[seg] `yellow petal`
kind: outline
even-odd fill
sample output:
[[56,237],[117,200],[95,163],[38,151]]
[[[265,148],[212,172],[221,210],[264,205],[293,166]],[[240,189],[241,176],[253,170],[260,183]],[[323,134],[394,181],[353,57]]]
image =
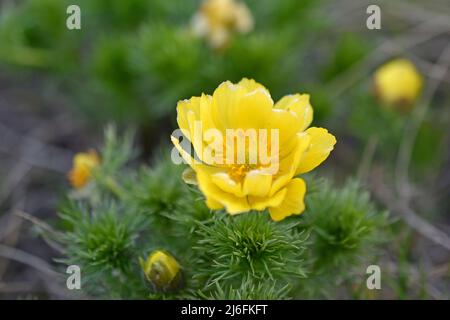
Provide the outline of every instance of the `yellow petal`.
[[243,192],[245,195],[249,195],[253,196],[262,197],[266,196],[269,193],[272,181],[272,175],[265,173],[260,170],[252,170],[247,173],[244,180],[243,187]]
[[190,99],[182,100],[177,103],[177,122],[179,127],[182,131],[185,136],[191,141],[193,134],[191,131],[191,126],[188,115],[193,115],[195,120],[200,118],[200,97],[193,97]]
[[175,147],[182,157],[186,163],[190,165],[190,166],[194,166],[195,165],[195,161],[193,157],[185,150],[183,148],[180,143],[179,139],[173,136],[170,136],[171,140]]
[[303,154],[300,161],[296,174],[300,174],[305,173],[310,171],[319,165],[328,157],[330,153],[333,149],[337,139],[324,128],[311,127],[305,131],[310,137],[310,143],[309,147]]
[[282,220],[287,217],[294,214],[299,214],[303,212],[305,208],[304,198],[306,191],[306,185],[304,181],[299,178],[295,178],[289,182],[286,188],[287,192],[283,200],[279,206],[269,208],[269,212],[271,217],[274,221],[278,221]]
[[268,207],[278,207],[284,199],[287,192],[286,188],[281,189],[283,190],[278,191],[275,195],[267,197],[261,197],[249,196],[248,199],[250,205],[252,209],[256,210],[261,211],[267,208]]
[[199,157],[206,162],[212,159],[202,159],[203,151],[206,147],[207,143],[204,139],[203,133],[210,129],[215,127],[211,112],[211,96],[205,95],[204,94],[200,97],[192,97],[191,99],[179,101],[177,105],[177,121],[179,126],[183,133],[192,144]]
[[310,99],[309,95],[305,94],[294,94],[285,96],[275,104],[274,108],[286,110],[296,115],[300,119],[299,130],[303,131],[311,124],[313,117],[313,110],[310,103]]
[[212,203],[216,204],[218,203],[226,208],[227,212],[231,214],[236,214],[246,212],[250,210],[250,206],[249,205],[246,197],[238,197],[230,193],[225,192],[221,189],[214,183],[211,178],[213,174],[218,173],[218,169],[203,165],[197,165],[196,169],[198,184],[200,189],[207,199],[207,205]]
[[212,116],[216,123],[218,129],[225,133],[227,129],[231,128],[230,124],[234,118],[234,114],[230,111],[235,111],[235,107],[239,102],[239,100],[243,95],[245,93],[244,88],[233,84],[229,81],[224,81],[226,82],[221,83],[218,87],[214,92],[212,98],[212,104],[211,108]]
[[246,92],[250,92],[256,90],[261,89],[268,93],[270,95],[268,90],[261,84],[252,79],[244,78],[237,84],[245,88]]
[[205,202],[208,208],[212,210],[219,210],[224,208],[224,206],[220,203],[213,199],[209,197],[206,197],[206,201]]
[[228,193],[230,193],[238,197],[243,197],[244,195],[242,188],[242,184],[233,180],[229,176],[226,172],[218,172],[220,173],[213,174],[211,177],[212,182],[216,185],[222,190]]
[[269,120],[273,105],[273,101],[268,91],[263,88],[258,88],[249,92],[248,92],[240,98],[239,103],[234,108],[234,110],[230,110],[234,115],[231,128],[237,128],[246,129],[250,128],[254,129],[265,128]]
[[221,84],[215,91],[212,98],[212,115],[215,122],[219,124],[219,128],[224,134],[229,129],[246,129],[251,128],[253,129],[264,128],[270,116],[273,102],[268,91],[260,85],[247,80],[241,84],[233,84],[228,81]]
[[301,157],[310,144],[310,136],[303,132],[297,134],[293,140],[297,142],[294,151],[282,160],[281,159],[279,171],[275,177],[271,187],[270,195],[272,196],[282,188],[295,176],[298,166]]
[[[295,137],[299,130],[300,122],[298,118],[292,113],[288,111],[280,109],[273,109],[270,115],[270,119],[267,127],[269,130],[278,130],[279,153],[280,159],[291,153],[291,152],[295,147],[297,143]],[[269,137],[272,132],[268,132]]]

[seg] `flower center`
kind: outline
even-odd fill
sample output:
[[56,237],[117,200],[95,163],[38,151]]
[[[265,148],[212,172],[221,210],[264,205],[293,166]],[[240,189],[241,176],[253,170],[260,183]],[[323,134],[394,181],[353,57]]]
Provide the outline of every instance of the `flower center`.
[[235,181],[238,182],[242,181],[250,170],[254,169],[255,165],[243,164],[236,164],[238,165],[233,165],[229,168],[228,173],[229,177]]

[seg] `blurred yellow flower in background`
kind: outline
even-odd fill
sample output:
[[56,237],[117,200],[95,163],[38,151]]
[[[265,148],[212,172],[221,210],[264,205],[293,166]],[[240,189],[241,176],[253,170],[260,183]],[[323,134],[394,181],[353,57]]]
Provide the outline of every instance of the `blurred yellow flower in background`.
[[395,59],[381,66],[374,74],[374,85],[376,94],[381,101],[386,104],[398,107],[404,111],[409,109],[417,99],[421,92],[423,84],[423,79],[413,63],[406,59]]
[[73,166],[71,170],[68,175],[69,182],[75,189],[79,189],[86,185],[89,181],[91,177],[91,173],[93,168],[97,167],[100,163],[100,159],[97,153],[93,150],[86,153],[77,153],[73,160]]
[[[193,146],[196,159],[183,147],[181,142],[175,135],[170,138],[184,159],[192,167],[182,175],[187,183],[197,183],[205,197],[207,206],[214,210],[225,208],[230,215],[256,210],[261,211],[267,208],[273,220],[278,221],[290,215],[302,213],[305,209],[304,198],[306,187],[304,180],[295,176],[311,171],[326,159],[336,143],[336,138],[324,128],[312,127],[308,129],[313,117],[313,111],[307,94],[299,94],[287,95],[274,104],[269,92],[265,87],[255,81],[243,78],[239,83],[223,82],[214,92],[212,96],[204,95],[181,101],[177,105],[177,122],[183,134]],[[255,160],[251,162],[252,146],[262,141],[265,136],[268,141],[260,145],[260,151],[253,153]],[[218,132],[227,139],[215,139],[214,144],[209,133],[212,129]],[[235,140],[249,139],[240,145],[243,149],[235,149]],[[199,125],[206,130],[205,134],[198,135]],[[263,159],[262,151],[268,151],[268,159]],[[230,129],[236,134],[228,140]],[[240,156],[243,162],[235,161]],[[211,144],[215,146],[211,153]]]
[[247,33],[252,30],[254,22],[250,11],[244,3],[233,0],[205,0],[192,20],[192,25],[194,33],[200,37],[206,38],[210,46],[214,49],[221,49],[227,46],[229,42],[233,32]]

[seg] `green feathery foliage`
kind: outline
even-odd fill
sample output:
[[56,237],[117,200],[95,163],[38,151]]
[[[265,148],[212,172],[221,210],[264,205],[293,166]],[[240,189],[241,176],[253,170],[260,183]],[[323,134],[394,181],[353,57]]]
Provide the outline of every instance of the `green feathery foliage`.
[[244,279],[240,285],[236,286],[236,288],[231,286],[227,289],[222,288],[220,285],[216,284],[216,291],[209,296],[205,295],[200,296],[205,299],[228,300],[282,300],[289,299],[289,286],[280,287],[274,282],[264,281],[258,282],[256,285],[253,280]]
[[346,281],[353,278],[362,279],[359,275],[365,273],[365,267],[377,261],[379,254],[379,248],[387,239],[388,234],[386,230],[388,223],[387,212],[380,212],[370,200],[370,195],[354,180],[350,179],[340,188],[336,188],[328,180],[315,178],[309,180],[310,191],[306,199],[306,209],[303,215],[304,223],[299,227],[304,228],[310,232],[310,242],[308,254],[305,258],[308,263],[309,271],[308,278],[297,286],[298,294],[308,297],[332,297],[336,294],[339,287]]
[[313,243],[314,270],[319,271],[325,269],[334,269],[336,272],[338,267],[344,264],[350,264],[354,262],[361,250],[368,250],[366,244],[375,242],[379,240],[379,235],[373,231],[383,226],[386,220],[386,213],[380,213],[370,201],[370,195],[359,186],[358,182],[350,179],[341,189],[337,189],[325,180],[316,182],[316,192],[311,192],[306,199],[307,207],[304,217],[305,224],[301,226],[312,230]]
[[271,221],[266,213],[253,212],[234,217],[223,213],[216,213],[211,221],[199,224],[197,247],[193,247],[193,251],[197,251],[196,272],[196,277],[203,279],[207,286],[219,281],[231,285],[241,283],[243,278],[252,278],[258,281],[265,279],[285,279],[293,276],[301,277],[305,274],[302,269],[303,245],[306,238],[302,233],[294,230],[295,224],[278,223]]
[[[65,258],[59,261],[65,264],[75,264],[81,266],[84,288],[88,294],[97,297],[166,299],[202,298],[221,299],[278,299],[321,297],[324,291],[331,297],[336,294],[335,283],[341,283],[356,271],[362,272],[366,267],[362,262],[373,259],[373,254],[386,220],[386,215],[377,211],[366,193],[354,182],[350,181],[341,188],[334,187],[326,180],[309,177],[306,199],[307,211],[300,216],[291,217],[281,222],[272,221],[267,212],[253,212],[232,216],[222,211],[212,212],[207,208],[200,192],[195,188],[184,183],[181,178],[182,166],[175,166],[167,156],[161,157],[152,168],[146,167],[134,170],[126,164],[133,156],[130,136],[119,137],[110,127],[106,132],[106,141],[101,153],[102,164],[94,171],[92,182],[81,191],[71,191],[68,199],[61,204],[59,226],[61,235],[58,239],[64,249]],[[145,259],[153,250],[164,250],[176,259],[181,267],[183,282],[177,290],[161,291],[148,283],[139,264],[139,258]]]
[[61,218],[65,224],[71,226],[71,231],[65,233],[61,240],[66,249],[65,254],[67,258],[61,261],[69,265],[74,264],[82,266],[83,274],[83,286],[89,294],[116,298],[123,297],[136,298],[145,293],[145,284],[142,280],[137,263],[136,257],[140,252],[138,248],[138,238],[145,227],[145,223],[135,211],[113,204],[102,207],[92,208],[73,205],[65,206],[61,211]]

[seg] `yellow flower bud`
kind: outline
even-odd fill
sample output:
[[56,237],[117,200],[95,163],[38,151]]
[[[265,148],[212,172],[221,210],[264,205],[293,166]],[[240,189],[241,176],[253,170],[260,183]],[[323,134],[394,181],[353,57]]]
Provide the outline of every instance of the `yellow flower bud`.
[[152,283],[155,288],[162,291],[171,291],[180,287],[182,279],[181,267],[175,258],[166,251],[156,250],[151,253],[147,258],[147,260],[140,258],[140,264],[148,281]]
[[73,160],[73,166],[71,170],[68,175],[69,182],[74,188],[79,189],[86,185],[89,181],[92,173],[92,169],[96,167],[100,164],[100,159],[97,153],[93,150],[86,153],[77,153]]
[[376,94],[381,101],[386,104],[392,106],[402,109],[409,109],[420,95],[423,84],[423,79],[414,65],[409,60],[403,59],[395,59],[381,66],[374,74],[374,85]]

